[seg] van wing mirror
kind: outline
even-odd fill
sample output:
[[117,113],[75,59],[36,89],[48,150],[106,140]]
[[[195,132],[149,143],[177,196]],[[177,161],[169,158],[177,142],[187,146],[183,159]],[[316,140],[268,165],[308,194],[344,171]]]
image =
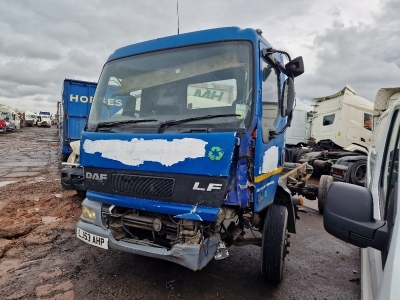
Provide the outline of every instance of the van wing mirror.
[[294,83],[292,78],[288,77],[285,81],[283,85],[283,87],[281,99],[281,116],[283,117],[288,116],[293,109],[294,105],[295,93],[294,87]]
[[373,219],[373,199],[369,190],[363,187],[339,182],[335,182],[330,185],[326,198],[323,220],[325,230],[329,233],[343,241],[362,248],[371,247],[381,251],[387,248],[389,237],[387,222]]
[[285,66],[285,68],[288,74],[288,76],[292,75],[293,77],[293,78],[298,76],[304,73],[304,65],[302,56],[295,58],[287,63]]

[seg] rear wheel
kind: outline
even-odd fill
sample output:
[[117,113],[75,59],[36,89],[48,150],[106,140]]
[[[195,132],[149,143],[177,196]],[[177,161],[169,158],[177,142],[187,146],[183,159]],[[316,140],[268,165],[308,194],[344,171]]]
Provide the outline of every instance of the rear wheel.
[[323,214],[324,210],[324,207],[327,193],[330,186],[333,181],[333,177],[329,175],[321,175],[319,183],[318,192],[318,207],[320,214]]
[[299,163],[299,161],[303,155],[310,152],[310,150],[308,149],[299,149],[296,154],[294,161],[295,163]]
[[351,166],[350,175],[351,181],[355,184],[360,186],[364,186],[365,182],[366,173],[367,169],[367,165],[365,161],[361,160],[356,162]]
[[288,252],[287,249],[290,245],[288,241],[287,227],[288,213],[286,207],[279,205],[273,204],[269,206],[265,219],[263,227],[263,232],[261,250],[261,272],[265,281],[272,284],[277,285],[280,283],[283,277],[284,263],[285,257]]

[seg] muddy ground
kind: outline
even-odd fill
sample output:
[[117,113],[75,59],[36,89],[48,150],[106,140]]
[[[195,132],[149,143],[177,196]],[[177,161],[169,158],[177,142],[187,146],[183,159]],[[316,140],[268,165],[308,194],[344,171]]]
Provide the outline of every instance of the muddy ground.
[[292,234],[290,252],[286,260],[284,281],[277,287],[264,284],[260,272],[260,248],[256,246],[235,247],[229,248],[230,257],[221,261],[213,261],[201,271],[194,272],[172,263],[116,251],[104,250],[87,245],[75,237],[75,224],[79,217],[82,198],[73,192],[62,191],[59,178],[59,151],[57,129],[55,125],[51,128],[23,128],[19,131],[0,135],[0,299],[360,299],[360,270],[359,249],[335,239],[324,231],[321,216],[314,209],[306,208],[306,212],[301,212],[296,235]]

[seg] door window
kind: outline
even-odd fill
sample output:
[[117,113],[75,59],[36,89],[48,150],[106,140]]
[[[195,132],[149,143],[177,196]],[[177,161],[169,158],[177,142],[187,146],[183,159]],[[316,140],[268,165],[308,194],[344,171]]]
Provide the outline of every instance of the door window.
[[323,117],[323,126],[325,126],[333,124],[335,118],[335,114],[331,114],[333,115],[328,115]]
[[[267,62],[264,59],[262,62],[262,81],[262,125],[263,131],[268,130],[274,126],[278,116],[279,108],[278,104],[279,102],[279,81],[278,72]],[[269,134],[267,133],[262,135],[265,136]]]
[[364,113],[364,128],[369,130],[372,131],[373,127],[373,116],[370,114]]

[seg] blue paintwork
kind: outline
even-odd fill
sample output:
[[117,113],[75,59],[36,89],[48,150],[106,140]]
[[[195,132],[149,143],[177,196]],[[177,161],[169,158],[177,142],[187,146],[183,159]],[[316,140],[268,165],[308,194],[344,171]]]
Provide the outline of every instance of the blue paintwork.
[[[97,167],[123,170],[144,171],[168,173],[192,174],[214,176],[228,176],[233,156],[234,147],[236,140],[234,132],[212,133],[162,134],[138,134],[126,133],[122,134],[116,133],[84,132],[82,138],[80,156],[81,164],[85,167]],[[205,156],[198,158],[189,158],[170,166],[166,166],[158,162],[154,162],[146,161],[142,164],[135,166],[126,165],[118,161],[101,157],[100,153],[89,154],[85,152],[84,145],[86,140],[112,140],[131,141],[132,139],[155,140],[163,140],[170,141],[184,138],[199,139],[207,142],[205,149]],[[213,160],[208,156],[210,149],[215,146],[221,147],[224,156],[219,160]]]
[[178,218],[184,217],[189,219],[198,220],[200,219],[206,221],[215,221],[220,209],[208,207],[179,204],[146,199],[119,196],[87,191],[87,198],[93,201],[124,207],[147,211],[172,215]]
[[[234,145],[234,135],[230,133],[183,134],[155,134],[151,135],[137,134],[85,132],[82,139],[100,140],[105,139],[118,139],[127,141],[133,138],[156,139],[160,138],[169,140],[186,137],[203,139],[209,142],[208,147],[213,143],[224,146],[228,154],[219,162],[213,162],[206,158],[190,159],[169,167],[153,162],[147,162],[137,167],[127,166],[119,162],[102,158],[98,153],[90,155],[81,150],[81,163],[85,166],[108,168],[192,174],[219,176],[230,176],[230,191],[223,205],[238,206],[242,208],[249,207],[254,204],[254,211],[258,212],[266,208],[273,201],[279,177],[279,173],[255,184],[254,189],[248,187],[248,166],[242,157],[247,156],[254,157],[254,176],[260,175],[264,152],[273,146],[278,146],[279,158],[278,167],[283,164],[282,155],[284,148],[284,133],[264,145],[262,141],[261,121],[262,117],[262,48],[271,47],[267,40],[261,36],[253,29],[242,29],[235,27],[227,27],[194,32],[156,39],[124,47],[116,50],[107,60],[110,61],[129,56],[167,49],[205,43],[238,40],[248,40],[253,44],[254,96],[253,100],[254,105],[252,124],[241,138],[238,155],[239,159],[235,158],[232,160]],[[167,213],[181,205],[166,203],[156,211]],[[106,195],[101,198],[94,192],[87,195],[98,201],[109,201],[118,197]],[[277,130],[283,129],[286,118],[280,118],[276,125]],[[140,203],[147,209],[154,211],[156,206],[148,205],[143,203],[152,201],[144,200]],[[125,202],[117,202],[122,206],[131,205],[127,199]],[[256,141],[255,153],[251,153],[251,145]],[[282,62],[281,55],[275,54],[275,58]],[[257,132],[255,140],[252,136],[254,130]],[[281,83],[286,79],[282,74]],[[237,165],[232,164],[237,161]],[[171,214],[176,214],[176,210]],[[273,181],[274,183],[266,186]]]
[[[255,149],[254,168],[254,176],[256,177],[262,175],[261,169],[263,164],[263,157],[265,152],[269,149],[274,146],[278,147],[278,156],[279,158],[277,168],[282,167],[284,163],[282,153],[284,153],[285,140],[284,133],[277,136],[273,139],[266,143],[263,142],[262,131],[263,130],[257,130],[257,141]],[[263,180],[259,183],[255,183],[254,194],[254,212],[260,212],[273,203],[279,179],[279,173]],[[261,89],[262,83],[262,65],[260,61],[257,77],[255,77],[257,82],[258,88]],[[286,117],[280,117],[276,124],[276,128],[278,131],[282,129],[286,123]],[[259,92],[257,102],[257,111],[262,112],[262,94]],[[262,60],[261,52],[262,48],[266,48],[272,46],[264,41],[260,41],[260,52],[259,59]],[[256,116],[258,127],[261,129],[262,119],[261,113]],[[281,82],[280,90],[282,90],[283,83],[286,78],[282,73],[279,81]],[[283,64],[283,60],[280,55],[276,55],[275,58]]]
[[62,103],[62,120],[60,130],[61,138],[60,138],[62,153],[68,155],[72,152],[71,151],[69,146],[70,142],[80,140],[82,131],[86,125],[92,102],[91,104],[96,89],[97,83],[70,79],[65,79],[63,84]]
[[237,27],[228,27],[224,28],[211,29],[165,37],[130,45],[116,50],[108,59],[109,61],[128,56],[165,49],[193,45],[197,44],[233,40],[251,40],[256,47],[260,36],[256,33],[254,29],[241,29]]

